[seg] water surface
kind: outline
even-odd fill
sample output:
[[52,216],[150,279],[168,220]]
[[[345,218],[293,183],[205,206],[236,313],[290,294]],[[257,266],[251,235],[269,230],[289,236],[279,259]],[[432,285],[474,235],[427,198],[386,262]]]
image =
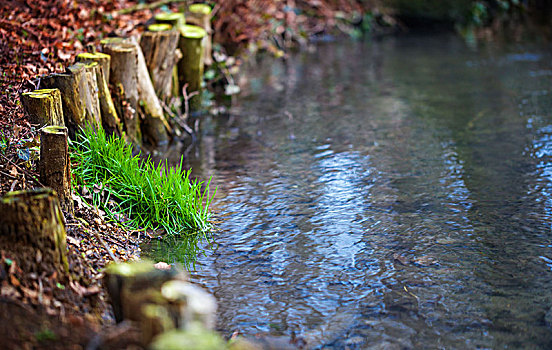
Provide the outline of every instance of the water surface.
[[475,51],[453,36],[411,36],[370,42],[322,43],[313,50],[295,55],[286,61],[264,60],[252,65],[243,73],[248,80],[230,118],[209,118],[204,123],[201,143],[191,154],[195,174],[203,179],[212,176],[218,192],[213,208],[221,219],[216,234],[217,247],[199,258],[192,279],[213,293],[219,302],[218,329],[227,337],[236,330],[244,334],[301,335],[322,348],[381,349],[440,348],[552,348],[552,329],[544,320],[552,305],[552,55],[551,45],[484,45]]

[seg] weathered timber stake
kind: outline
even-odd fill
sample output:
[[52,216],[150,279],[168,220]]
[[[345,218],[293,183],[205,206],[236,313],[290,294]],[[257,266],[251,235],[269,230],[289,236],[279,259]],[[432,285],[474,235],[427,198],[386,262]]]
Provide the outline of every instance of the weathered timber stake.
[[[185,18],[184,13],[180,12],[176,12],[172,13],[161,13],[157,14],[154,18],[156,23],[161,24],[170,24],[173,28],[178,29],[180,26],[185,24]],[[182,96],[182,92],[179,85],[178,76],[178,69],[177,64],[173,67],[172,78],[172,86],[171,95],[178,97]],[[179,48],[175,51],[176,57],[176,63],[182,58],[182,54]]]
[[144,135],[152,145],[163,145],[168,143],[169,139],[169,135],[168,131],[172,134],[172,130],[165,118],[162,107],[157,96],[149,74],[145,59],[137,39],[133,37],[129,40],[136,47],[137,57],[137,76],[138,92],[140,109],[143,113],[144,119]]
[[41,183],[54,189],[57,193],[61,207],[68,213],[72,215],[74,211],[71,188],[71,177],[70,162],[68,148],[68,133],[67,128],[59,126],[47,126],[40,130],[40,160],[38,165]]
[[274,349],[289,350],[291,347],[284,348],[267,346],[250,343],[245,344],[241,347],[237,348],[233,347],[228,348],[226,343],[220,335],[213,331],[205,329],[197,324],[189,329],[183,330],[173,330],[165,332],[154,338],[153,342],[149,345],[148,349],[153,350],[166,350],[189,349],[200,350],[241,349],[253,349],[257,350],[266,349]]
[[212,38],[211,15],[211,7],[207,4],[201,3],[190,5],[186,13],[187,23],[193,25],[199,26],[205,30],[207,34],[203,39],[204,52],[203,57],[205,65],[210,66],[212,63]]
[[213,296],[197,286],[188,282],[180,280],[173,280],[163,284],[161,288],[161,294],[169,303],[169,311],[173,319],[177,320],[176,327],[183,329],[196,322],[201,324],[206,329],[214,329],[216,318],[216,311],[217,307],[215,298]]
[[49,276],[56,272],[60,277],[68,272],[68,263],[66,255],[66,234],[63,222],[63,215],[60,209],[58,198],[51,189],[44,188],[38,190],[10,192],[0,199],[0,249],[6,252],[13,258],[18,258],[17,265],[26,273],[35,273],[38,277],[44,273]]
[[77,56],[77,61],[89,64],[94,62],[98,65],[98,69],[95,70],[98,89],[98,96],[100,104],[102,125],[108,136],[113,134],[120,136],[122,132],[122,126],[110,93],[108,85],[110,63],[111,59],[109,55],[98,52],[94,53],[82,53]]
[[30,124],[38,124],[39,126],[50,125],[57,125],[64,126],[63,111],[60,91],[57,89],[41,89],[30,92],[21,93],[21,102],[24,109],[29,118]]
[[96,62],[86,63],[78,62],[67,68],[70,69],[76,69],[80,66],[84,67],[86,79],[85,80],[86,88],[85,86],[86,93],[81,94],[81,98],[84,98],[86,104],[87,118],[86,122],[90,124],[95,128],[102,127],[100,102],[99,97],[99,91],[97,77],[102,74],[100,70],[100,66]]
[[86,53],[81,53],[77,55],[76,60],[78,62],[89,63],[94,62],[98,63],[102,70],[103,75],[106,82],[109,82],[110,67],[111,63],[111,58],[109,55],[99,52],[84,52]]
[[180,35],[178,31],[172,29],[173,27],[168,24],[153,24],[148,27],[148,31],[143,33],[140,40],[140,45],[143,52],[150,76],[156,93],[159,98],[165,101],[172,96],[172,76],[174,67],[175,67],[179,57],[176,52]]
[[109,83],[113,85],[114,89],[114,100],[118,114],[123,121],[126,134],[128,141],[136,145],[140,145],[142,140],[139,119],[137,114],[138,108],[138,98],[137,77],[136,73],[137,69],[138,61],[137,53],[135,45],[126,42],[121,38],[109,38],[101,41],[103,52],[107,54],[111,57],[110,73],[110,79]]
[[67,68],[66,73],[48,75],[42,79],[43,84],[49,88],[59,88],[62,99],[63,113],[65,120],[65,124],[68,128],[70,137],[74,138],[76,130],[80,127],[84,127],[88,124],[97,129],[101,125],[100,121],[101,117],[99,103],[97,96],[97,84],[96,80],[95,67],[86,65],[81,63],[78,63]]
[[170,13],[164,12],[166,13],[160,13],[155,15],[154,18],[155,22],[161,24],[168,24],[175,28],[177,28],[182,25],[186,24],[185,17],[184,13],[178,12],[174,12]]
[[206,34],[205,30],[197,26],[187,25],[183,25],[179,27],[180,34],[179,47],[182,53],[183,57],[178,63],[179,87],[181,92],[184,85],[188,83],[187,90],[188,94],[198,91],[197,94],[190,99],[189,106],[191,111],[196,111],[201,109],[201,85],[204,67],[203,62],[203,48],[202,41]]
[[175,269],[165,270],[161,270],[154,268],[152,263],[147,261],[111,264],[104,270],[104,283],[108,290],[116,321],[120,322],[124,319],[139,321],[142,319],[142,306],[148,303],[158,301],[161,297],[160,289],[162,284],[174,278],[177,274]]

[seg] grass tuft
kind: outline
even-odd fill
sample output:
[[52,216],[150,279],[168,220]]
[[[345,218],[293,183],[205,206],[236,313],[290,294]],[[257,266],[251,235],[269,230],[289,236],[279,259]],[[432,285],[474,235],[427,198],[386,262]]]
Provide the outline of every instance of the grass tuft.
[[132,146],[126,144],[122,138],[114,137],[107,137],[103,130],[96,131],[89,127],[77,134],[77,141],[72,143],[71,161],[73,166],[72,170],[75,178],[74,184],[82,186],[84,191],[90,194],[93,205],[105,211],[111,218],[120,222],[128,228],[135,230],[158,229],[162,228],[169,235],[180,235],[186,246],[182,259],[187,265],[195,261],[199,249],[198,245],[202,239],[209,240],[210,225],[209,220],[210,214],[208,209],[213,198],[209,190],[210,180],[206,183],[190,179],[191,170],[183,169],[183,158],[178,166],[172,168],[165,164],[155,165],[150,158],[144,159],[132,154]]

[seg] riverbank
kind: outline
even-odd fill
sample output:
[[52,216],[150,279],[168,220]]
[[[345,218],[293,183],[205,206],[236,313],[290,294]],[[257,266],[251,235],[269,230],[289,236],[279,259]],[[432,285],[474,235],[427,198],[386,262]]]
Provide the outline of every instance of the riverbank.
[[[98,41],[110,34],[127,35],[141,31],[155,10],[144,10],[123,14],[122,9],[132,7],[133,3],[94,2],[92,7],[74,6],[62,1],[44,1],[31,5],[10,1],[11,6],[3,8],[0,34],[2,38],[2,92],[0,110],[5,117],[0,121],[2,136],[0,147],[0,179],[1,193],[40,186],[36,169],[36,147],[38,139],[36,131],[23,114],[19,100],[20,93],[36,88],[42,74],[62,71],[88,44],[97,45]],[[30,276],[19,273],[11,260],[3,258],[4,277],[2,282],[3,316],[16,315],[16,322],[2,322],[3,331],[14,345],[25,344],[36,347],[67,346],[74,344],[86,345],[100,333],[108,340],[111,328],[117,337],[124,333],[132,335],[131,328],[111,327],[111,317],[100,282],[101,270],[107,263],[114,260],[125,261],[139,257],[139,237],[105,222],[103,214],[77,202],[77,211],[74,217],[66,217],[71,272],[75,275],[76,284],[59,286],[48,280],[48,276]],[[284,11],[278,6],[259,7],[250,13],[228,0],[219,9],[219,20],[214,22],[215,40],[228,43],[228,50],[235,51],[240,47],[263,49],[276,55],[284,55],[286,47],[294,42],[300,45],[308,41],[309,35],[321,35],[336,27],[342,33],[354,34],[355,24],[363,23],[352,13],[363,10],[352,2],[338,15],[330,5],[316,8],[325,16],[319,17],[314,14],[301,16],[294,11]],[[263,12],[276,21],[265,21],[255,26]],[[243,21],[227,22],[234,14],[238,14]],[[42,320],[34,325],[26,322],[32,316]],[[382,20],[392,23],[392,18],[381,15]],[[66,332],[71,326],[76,332]],[[16,35],[9,31],[16,27]]]
[[[127,324],[116,326],[102,284],[102,270],[109,262],[139,259],[141,241],[148,238],[145,232],[140,235],[126,231],[107,221],[102,211],[91,207],[74,196],[75,211],[73,215],[65,214],[65,225],[67,233],[69,276],[45,275],[38,276],[26,273],[18,268],[18,260],[4,251],[1,257],[2,283],[0,310],[0,333],[7,348],[31,347],[36,348],[64,348],[85,347],[95,343],[102,344],[102,348],[118,348],[139,344],[139,333]],[[1,7],[0,14],[3,19],[0,23],[1,82],[0,111],[3,115],[0,125],[0,195],[15,191],[42,187],[37,169],[39,135],[24,113],[20,101],[21,94],[41,87],[43,75],[64,71],[67,66],[75,60],[76,55],[98,44],[101,39],[114,35],[127,36],[141,32],[159,6],[138,10],[133,2],[121,2],[113,3],[109,1],[69,3],[64,1],[40,1],[32,3],[13,1]],[[256,8],[252,5],[243,13],[247,21],[225,20],[215,21],[215,38],[227,43],[230,50],[254,46],[280,56],[293,40],[304,40],[315,27],[302,33],[303,37],[285,34],[280,27],[269,29],[257,23],[261,11],[289,24],[307,22],[307,17],[297,19],[290,13],[284,14],[281,7]],[[230,17],[239,7],[237,3],[226,2],[218,8],[220,18]],[[237,37],[232,34],[241,30],[238,24],[246,23],[257,30]],[[270,32],[285,41],[274,43],[264,34]],[[164,3],[164,10],[178,7],[178,1]],[[322,33],[325,28],[316,28],[317,33]]]

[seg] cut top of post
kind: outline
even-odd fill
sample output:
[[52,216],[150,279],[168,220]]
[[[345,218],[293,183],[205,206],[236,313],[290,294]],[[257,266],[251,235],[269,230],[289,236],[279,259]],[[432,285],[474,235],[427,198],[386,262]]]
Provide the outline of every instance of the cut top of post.
[[207,4],[201,3],[197,3],[199,4],[193,4],[189,6],[188,11],[192,13],[196,13],[206,15],[210,14],[212,10],[210,6]]
[[192,25],[183,25],[179,27],[179,29],[180,33],[183,37],[191,39],[201,39],[207,35],[206,31],[200,27]]
[[90,53],[92,52],[84,52],[86,53],[82,53],[78,54],[78,58],[85,60],[108,59],[110,59],[110,56],[104,53],[98,52]]
[[18,191],[8,192],[7,194],[0,198],[0,203],[8,204],[18,202],[27,202],[30,200],[34,200],[46,198],[53,196],[55,197],[55,192],[50,188],[38,188],[38,189]]
[[178,25],[182,25],[185,24],[185,16],[184,14],[180,12],[176,12],[168,13],[164,12],[166,13],[160,13],[155,15],[154,18],[156,22],[165,23],[169,23]]
[[59,90],[54,88],[55,89],[40,89],[28,92],[24,92],[23,95],[29,96],[35,98],[49,98],[49,97],[54,91]]
[[147,27],[147,30],[153,32],[159,32],[168,31],[172,30],[173,26],[169,24],[165,23],[155,23],[157,24],[152,24]]
[[52,134],[64,134],[67,132],[67,128],[63,126],[62,126],[50,125],[52,126],[47,126],[43,128],[42,127],[43,132],[49,133]]

